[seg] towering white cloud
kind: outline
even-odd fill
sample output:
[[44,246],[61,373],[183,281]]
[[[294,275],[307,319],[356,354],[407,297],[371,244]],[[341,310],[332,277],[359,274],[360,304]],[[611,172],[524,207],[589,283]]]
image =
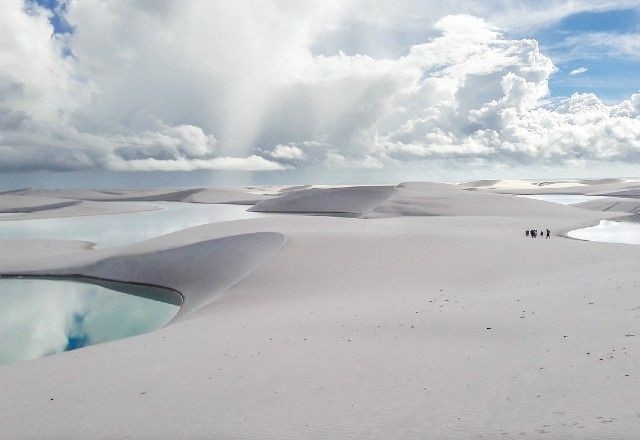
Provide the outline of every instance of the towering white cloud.
[[[49,23],[49,11],[22,0],[5,0],[0,21],[0,170],[56,169],[165,170],[219,169],[266,170],[309,167],[382,168],[391,164],[446,158],[501,164],[526,164],[590,159],[635,162],[640,159],[640,122],[636,95],[618,105],[606,105],[594,95],[575,95],[562,102],[549,100],[548,80],[556,69],[550,58],[541,52],[536,40],[509,40],[495,24],[528,27],[534,22],[546,22],[576,11],[607,8],[608,2],[552,2],[538,14],[500,2],[467,2],[464,9],[492,20],[470,15],[450,15],[441,1],[431,4],[442,17],[435,21],[408,12],[422,10],[426,2],[311,1],[307,2],[237,0],[232,8],[225,2],[199,0],[103,2],[97,0],[69,1],[64,16],[74,32],[56,35]],[[386,35],[394,31],[402,23],[424,31],[423,42],[383,57],[364,50],[358,55],[343,34],[361,29]],[[527,20],[515,21],[517,15],[527,15]]]

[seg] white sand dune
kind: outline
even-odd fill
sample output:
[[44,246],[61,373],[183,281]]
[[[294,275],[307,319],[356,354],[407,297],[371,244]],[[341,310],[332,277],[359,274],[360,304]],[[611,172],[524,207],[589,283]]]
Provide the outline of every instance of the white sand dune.
[[571,188],[585,185],[584,181],[573,180],[557,181],[535,181],[512,179],[510,180],[483,180],[461,183],[460,186],[467,187],[484,188],[500,190],[519,190],[538,189],[542,188],[547,189]]
[[465,189],[510,194],[555,194],[559,193],[577,195],[609,195],[609,193],[628,189],[640,188],[639,182],[619,179],[571,179],[559,181],[540,181],[518,180],[491,180],[467,182],[459,184],[458,186]]
[[91,215],[112,214],[155,210],[159,208],[151,204],[143,204],[135,205],[128,203],[120,203],[116,202],[104,203],[94,202],[25,194],[21,192],[0,193],[0,221],[13,220],[23,220],[45,218],[86,216]]
[[280,197],[262,201],[252,207],[249,211],[264,212],[299,213],[357,216],[365,214],[393,195],[396,190],[390,186],[361,186],[357,187],[315,188],[290,192]]
[[[179,291],[184,297],[184,303],[179,314],[188,314],[209,303],[219,294],[247,276],[279,250],[285,241],[285,235],[275,232],[255,232],[209,239],[204,239],[199,234],[197,243],[183,244],[186,238],[179,235],[174,242],[182,244],[173,248],[172,241],[175,236],[168,235],[159,240],[144,243],[134,247],[135,254],[129,255],[130,249],[123,255],[108,256],[88,266],[71,269],[71,273],[79,271],[90,276],[106,279],[115,277],[119,280],[165,286]],[[180,266],[180,270],[175,270],[176,263]]]
[[[515,197],[408,182],[373,203],[371,190],[364,188],[341,192],[339,206],[308,198],[292,206],[320,206],[320,213],[342,212],[354,202],[350,212],[369,212],[374,218],[279,215],[195,227],[132,246],[43,257],[27,246],[12,255],[0,254],[0,272],[73,273],[170,286],[184,294],[186,309],[168,327],[148,334],[0,368],[0,425],[3,439],[44,438],[128,438],[143,439],[206,438],[312,439],[321,438],[636,438],[638,431],[639,352],[638,246],[576,241],[557,234],[614,215]],[[550,241],[524,238],[524,228],[548,227],[555,233]]]
[[616,178],[606,178],[602,179],[582,179],[577,182],[582,183],[586,185],[593,185],[612,184],[616,184],[629,182],[633,182],[633,180],[629,180]]
[[40,211],[62,208],[80,203],[79,201],[74,201],[70,200],[46,197],[28,196],[17,195],[14,193],[10,193],[6,194],[0,194],[0,213],[30,213]]
[[608,197],[604,197],[572,205],[578,208],[587,209],[597,211],[612,211],[624,213],[629,213],[637,215],[640,215],[640,198],[636,200],[629,198]]
[[475,180],[477,181],[462,182],[457,184],[460,186],[466,188],[481,188],[490,187],[501,182],[501,180]]
[[[2,269],[5,274],[42,275],[64,276],[78,274],[96,278],[162,286],[179,291],[185,299],[179,314],[190,313],[216,298],[218,294],[243,278],[258,267],[285,243],[284,235],[274,232],[259,232],[211,238],[197,230],[191,229],[184,233],[168,234],[160,238],[121,248],[110,248],[95,250],[88,257],[85,253],[65,256],[52,260],[16,258]],[[47,244],[47,240],[34,240],[40,250]],[[73,247],[76,242],[65,242],[66,247]],[[15,240],[10,244],[15,246]]]
[[496,216],[503,217],[507,216],[524,217],[570,217],[582,214],[575,212],[575,208],[568,206],[561,207],[545,202],[515,197],[508,195],[485,192],[467,191],[453,185],[434,183],[406,182],[399,185],[393,195],[370,212],[367,217],[371,218],[397,216]]
[[633,198],[640,199],[640,188],[635,188],[631,189],[619,191],[602,192],[600,195],[623,198]]
[[230,187],[228,188],[188,188],[178,189],[172,188],[112,189],[98,190],[76,189],[26,189],[11,191],[15,195],[27,195],[32,196],[91,201],[176,201],[202,203],[223,203],[254,204],[261,200],[278,194],[278,190],[287,187],[256,187],[248,188]]
[[106,203],[83,201],[72,201],[67,204],[62,204],[58,206],[47,205],[40,197],[35,197],[36,201],[33,208],[26,211],[21,211],[17,210],[12,213],[3,213],[0,217],[0,221],[19,220],[25,220],[87,216],[149,211],[160,209],[151,203],[144,203],[137,204],[112,202]]
[[222,203],[246,205],[253,205],[262,200],[264,200],[275,196],[267,194],[267,191],[256,191],[255,189],[237,188],[206,188],[188,196],[182,201],[197,203]]
[[29,188],[14,194],[30,195],[44,197],[54,197],[67,199],[91,201],[181,201],[187,197],[202,190],[201,188],[189,189],[170,189],[172,188],[147,189],[98,190],[78,189],[33,189]]

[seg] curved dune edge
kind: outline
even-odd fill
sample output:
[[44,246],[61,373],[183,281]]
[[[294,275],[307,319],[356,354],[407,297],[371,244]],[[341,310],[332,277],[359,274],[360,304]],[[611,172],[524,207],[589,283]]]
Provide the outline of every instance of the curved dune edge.
[[26,197],[53,197],[61,199],[91,201],[180,201],[189,196],[201,191],[201,188],[185,189],[174,188],[158,189],[125,189],[103,190],[77,189],[44,189],[29,188],[15,191],[12,194]]
[[395,194],[396,190],[393,186],[355,186],[351,187],[319,188],[303,189],[287,193],[280,197],[261,201],[248,210],[258,212],[315,214],[345,216],[361,216],[366,214]]
[[182,202],[210,204],[226,204],[249,205],[253,205],[263,200],[273,197],[272,195],[253,192],[248,188],[205,188],[183,199]]
[[179,239],[173,233],[145,242],[129,246],[78,253],[57,255],[57,257],[23,258],[8,264],[0,265],[0,275],[23,276],[74,276],[163,287],[176,291],[183,297],[183,305],[173,321],[177,321],[213,301],[227,289],[243,279],[259,267],[283,246],[286,240],[283,234],[275,232],[257,232],[206,239],[189,243],[189,230],[182,230]]
[[13,214],[32,213],[63,208],[78,204],[80,201],[49,197],[28,196],[20,195],[12,192],[0,194],[0,213],[7,214]]
[[122,281],[156,285],[170,288],[177,291],[183,296],[184,302],[174,321],[210,303],[226,289],[240,281],[259,267],[281,248],[286,240],[284,235],[276,232],[257,232],[206,240],[188,245],[159,250],[154,250],[132,255],[119,255],[108,257],[80,269],[81,273],[100,278],[110,278]]
[[[38,197],[100,202],[147,201],[147,202],[164,201],[202,203],[221,203],[254,204],[263,199],[270,197],[272,190],[265,188],[261,190],[257,188],[231,187],[216,187],[214,188],[154,188],[97,190],[81,189],[35,189],[29,188],[20,190],[16,190],[6,194],[23,197]],[[6,193],[0,193],[1,196]]]
[[77,200],[67,198],[25,194],[18,192],[12,192],[0,195],[0,221],[27,220],[101,215],[151,211],[161,209],[151,203],[135,205],[131,203],[115,202],[101,202]]
[[608,211],[624,213],[632,215],[640,215],[640,199],[634,198],[630,198],[610,197],[607,196],[597,199],[579,203],[574,205],[576,207],[589,210],[606,212]]

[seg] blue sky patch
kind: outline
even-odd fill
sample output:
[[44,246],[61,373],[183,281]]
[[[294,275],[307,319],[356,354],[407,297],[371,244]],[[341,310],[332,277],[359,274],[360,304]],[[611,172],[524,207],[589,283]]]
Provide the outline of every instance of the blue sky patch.
[[[631,53],[623,54],[608,47],[594,45],[593,41],[587,43],[590,34],[600,34],[605,43],[611,43],[606,35],[617,36],[623,34],[637,34],[640,30],[640,12],[630,9],[622,9],[600,12],[589,12],[573,14],[546,28],[537,30],[530,36],[539,41],[543,53],[551,57],[559,70],[550,77],[550,89],[553,97],[569,96],[574,93],[595,93],[606,102],[613,103],[627,98],[640,90],[640,56]],[[575,75],[568,74],[578,68],[587,68],[585,72]],[[581,45],[581,39],[586,42]]]
[[61,14],[66,10],[66,3],[55,0],[35,0],[35,3],[42,7],[50,10],[52,14],[50,21],[54,28],[54,33],[67,33],[72,32],[72,28],[69,24],[64,18]]
[[622,9],[599,12],[587,12],[570,15],[551,28],[563,32],[610,32],[625,33],[638,31],[640,23],[640,13],[632,9]]

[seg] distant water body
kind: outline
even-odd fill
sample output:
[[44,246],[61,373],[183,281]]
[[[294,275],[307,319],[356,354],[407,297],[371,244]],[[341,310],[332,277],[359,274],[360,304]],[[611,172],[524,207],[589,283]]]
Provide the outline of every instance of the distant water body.
[[568,232],[567,236],[577,239],[600,242],[635,244],[640,244],[640,223],[611,221],[609,220],[602,220],[599,224],[594,226],[575,230]]
[[94,243],[99,247],[123,245],[142,241],[168,233],[199,225],[217,222],[260,217],[266,214],[247,212],[248,206],[224,204],[203,204],[172,202],[124,202],[138,206],[142,203],[152,206],[159,206],[159,210],[152,211],[60,218],[21,220],[0,220],[0,239],[61,239],[87,241]]

